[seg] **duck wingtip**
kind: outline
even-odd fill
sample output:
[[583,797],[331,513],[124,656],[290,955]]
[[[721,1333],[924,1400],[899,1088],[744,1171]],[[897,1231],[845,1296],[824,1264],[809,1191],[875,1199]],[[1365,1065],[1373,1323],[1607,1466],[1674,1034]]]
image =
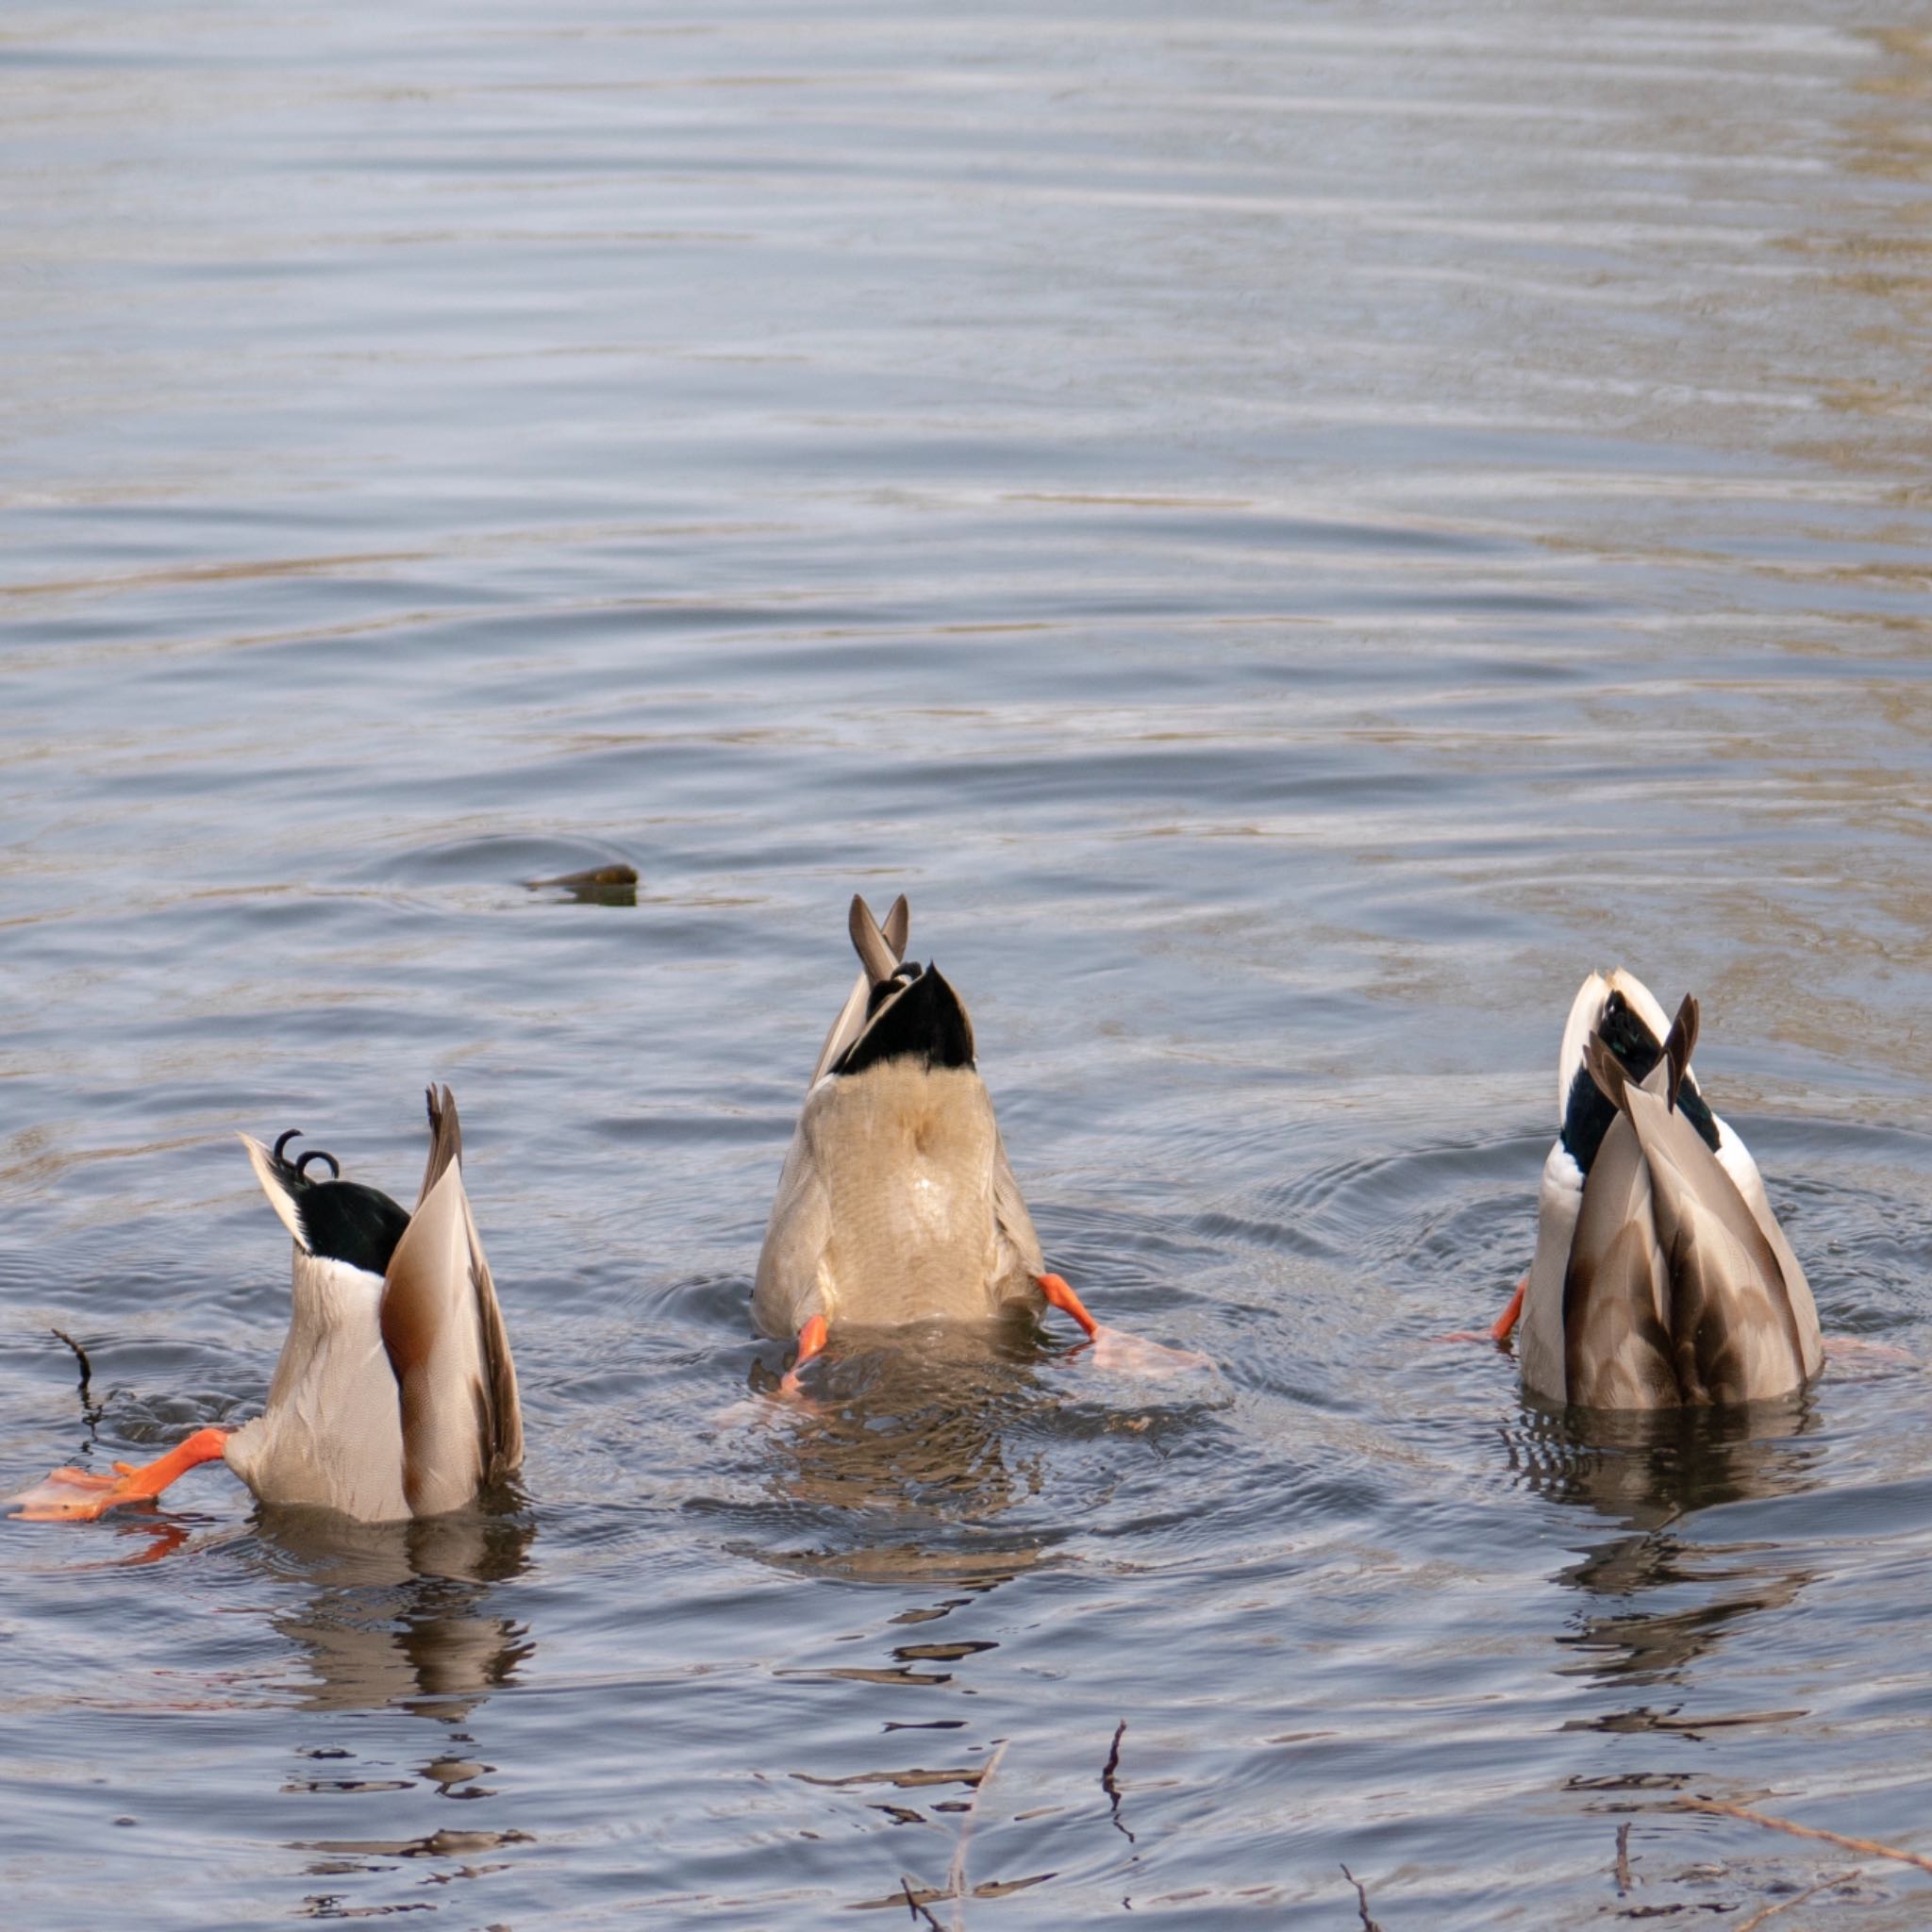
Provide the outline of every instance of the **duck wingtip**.
[[444,1173],[452,1166],[460,1168],[462,1156],[460,1121],[451,1087],[431,1082],[425,1092],[430,1141],[424,1177],[417,1200],[419,1209]]
[[[871,984],[876,986],[891,978],[901,961],[910,919],[903,894],[894,904],[882,926],[862,895],[855,892],[848,916],[848,934]],[[896,944],[889,928],[896,924],[900,930]]]

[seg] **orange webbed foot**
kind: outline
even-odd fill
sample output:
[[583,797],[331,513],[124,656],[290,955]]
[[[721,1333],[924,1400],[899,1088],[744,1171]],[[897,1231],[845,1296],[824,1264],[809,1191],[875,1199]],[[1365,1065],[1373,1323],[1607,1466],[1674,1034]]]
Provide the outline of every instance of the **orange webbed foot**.
[[1198,1352],[1148,1340],[1101,1324],[1091,1343],[1091,1358],[1094,1367],[1109,1372],[1159,1378],[1214,1367],[1211,1357]]
[[1894,1344],[1865,1338],[1840,1334],[1823,1336],[1823,1346],[1827,1358],[1849,1359],[1860,1357],[1871,1360],[1900,1362],[1914,1362],[1917,1358],[1910,1350]]
[[1071,1286],[1057,1274],[1041,1274],[1033,1277],[1050,1306],[1069,1314],[1083,1328],[1088,1341],[1074,1353],[1091,1352],[1092,1366],[1113,1372],[1157,1376],[1213,1366],[1209,1358],[1198,1353],[1148,1341],[1098,1323],[1087,1310]]
[[124,1505],[153,1500],[180,1474],[200,1463],[222,1458],[228,1431],[210,1427],[200,1429],[161,1457],[144,1466],[117,1461],[112,1477],[68,1467],[58,1469],[30,1490],[8,1500],[9,1514],[25,1521],[92,1521]]
[[6,1500],[6,1513],[19,1520],[40,1522],[94,1520],[129,1497],[120,1494],[125,1478],[90,1473],[75,1467],[56,1468],[36,1486]]
[[1487,1341],[1501,1346],[1507,1341],[1519,1320],[1529,1279],[1527,1273],[1518,1282],[1510,1299],[1500,1315],[1488,1330],[1480,1331],[1454,1331],[1432,1338],[1437,1342],[1472,1342]]

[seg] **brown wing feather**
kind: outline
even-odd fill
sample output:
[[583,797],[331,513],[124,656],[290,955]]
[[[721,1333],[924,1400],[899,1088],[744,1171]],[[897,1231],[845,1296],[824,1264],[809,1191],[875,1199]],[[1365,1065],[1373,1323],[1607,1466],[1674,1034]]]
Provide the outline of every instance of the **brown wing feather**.
[[506,1327],[494,1290],[493,1279],[465,1198],[472,1273],[484,1360],[488,1412],[481,1423],[488,1446],[485,1473],[486,1483],[497,1483],[522,1467],[524,1445],[519,1391]]
[[1672,1338],[1676,1374],[1688,1403],[1734,1403],[1790,1391],[1805,1380],[1802,1354],[1789,1295],[1774,1256],[1760,1235],[1755,1243],[1742,1243],[1726,1219],[1700,1200],[1676,1208],[1669,1248],[1674,1289]]
[[879,927],[896,960],[904,958],[909,937],[909,903],[904,893],[898,895]]
[[1629,1082],[1624,1069],[1599,1034],[1593,1034],[1584,1048],[1584,1062],[1597,1087],[1611,1103],[1622,1111],[1624,1105],[1624,1094]]
[[855,894],[848,914],[848,931],[856,950],[873,986],[891,978],[899,963],[900,955],[894,950],[861,895]]
[[415,1206],[420,1208],[435,1185],[451,1164],[460,1162],[461,1147],[460,1124],[452,1092],[447,1084],[440,1088],[432,1084],[425,1091],[426,1108],[431,1137],[424,1177]]
[[1694,995],[1686,993],[1664,1043],[1664,1058],[1667,1069],[1667,1102],[1674,1110],[1699,1035],[1700,1008]]
[[1589,1407],[1650,1408],[1674,1407],[1679,1399],[1669,1335],[1660,1317],[1669,1290],[1652,1210],[1650,1180],[1640,1143],[1628,1121],[1620,1116],[1606,1135],[1586,1183],[1565,1277],[1563,1309],[1566,1399]]
[[1670,1324],[1677,1376],[1689,1402],[1732,1402],[1785,1392],[1805,1380],[1803,1347],[1790,1292],[1775,1252],[1730,1177],[1690,1124],[1660,1096],[1631,1089],[1626,1093],[1627,1115],[1643,1148],[1653,1186],[1657,1227],[1670,1263],[1673,1293]]
[[394,1253],[385,1279],[380,1319],[383,1341],[398,1389],[402,1424],[405,1496],[416,1515],[435,1514],[467,1506],[482,1484],[510,1473],[522,1459],[522,1431],[514,1369],[493,1284],[461,1182],[459,1124],[452,1092],[447,1087],[430,1091],[431,1148],[423,1194]]
[[[524,1448],[519,1392],[506,1327],[474,1216],[464,1190],[462,1207],[484,1372],[479,1429],[487,1445],[485,1481],[496,1482],[520,1468]],[[452,1090],[446,1085],[429,1088],[426,1094],[432,1139],[420,1202],[452,1163],[461,1167],[461,1128]]]
[[[891,977],[905,953],[909,934],[909,906],[903,893],[895,901],[882,925],[876,925],[863,898],[856,894],[849,913],[848,927],[862,962],[856,983],[826,1034],[814,1065],[813,1086],[863,1030],[871,991],[877,979]],[[891,963],[883,963],[874,942],[883,941]]]

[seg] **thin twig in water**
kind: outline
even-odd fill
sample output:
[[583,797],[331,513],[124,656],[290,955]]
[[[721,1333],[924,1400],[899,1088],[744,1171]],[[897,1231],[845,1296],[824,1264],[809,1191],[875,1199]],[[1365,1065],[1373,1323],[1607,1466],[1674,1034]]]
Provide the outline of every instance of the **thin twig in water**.
[[997,1771],[1008,1746],[1008,1740],[1002,1740],[994,1748],[978,1778],[974,1782],[967,1809],[962,1818],[949,1874],[948,1894],[954,1901],[954,1932],[964,1932],[963,1907],[967,1856],[979,1801]]
[[1631,1888],[1632,1878],[1628,1849],[1631,1825],[1626,1822],[1619,1826],[1616,1839],[1616,1884],[1620,1895],[1627,1894]]
[[1124,1825],[1120,1815],[1122,1797],[1116,1778],[1120,1759],[1121,1744],[1126,1726],[1126,1720],[1121,1720],[1113,1736],[1110,1751],[1101,1776],[1102,1790],[1109,1797],[1111,1823],[1133,1843],[1137,1841],[1132,1831]]
[[922,1918],[936,1932],[944,1932],[929,1909],[915,1897],[910,1877],[902,1874],[902,1889],[908,1904],[915,1926]]
[[1345,1876],[1357,1891],[1361,1923],[1364,1932],[1384,1932],[1382,1928],[1370,1913],[1365,1888],[1345,1864],[1340,1866]]
[[1790,1898],[1764,1907],[1736,1927],[1734,1932],[1753,1932],[1776,1914],[1802,1904],[1820,1893],[1846,1884],[1861,1875],[1860,1868],[1854,1868],[1822,1882]]
[[77,1393],[83,1417],[92,1441],[105,1411],[105,1405],[92,1399],[91,1393],[92,1364],[86,1350],[65,1330],[54,1326],[50,1332],[71,1350],[77,1361],[79,1372]]
[[1840,1834],[1824,1829],[1803,1826],[1792,1822],[1741,1807],[1693,1796],[1679,1796],[1673,1801],[1676,1808],[1707,1814],[1728,1816],[1798,1837],[1825,1841],[1870,1856],[1879,1856],[1932,1873],[1932,1857],[1872,1840]]
[[56,1337],[68,1346],[76,1357],[79,1367],[79,1378],[78,1389],[83,1405],[87,1404],[91,1376],[91,1362],[86,1351],[72,1336],[62,1329],[54,1326],[51,1331]]

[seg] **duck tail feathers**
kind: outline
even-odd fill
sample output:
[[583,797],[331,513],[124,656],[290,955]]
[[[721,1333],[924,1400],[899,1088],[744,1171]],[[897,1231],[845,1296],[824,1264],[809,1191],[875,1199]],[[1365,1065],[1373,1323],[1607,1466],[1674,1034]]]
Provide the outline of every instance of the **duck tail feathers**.
[[298,1171],[250,1135],[238,1133],[257,1177],[275,1213],[304,1253],[313,1252],[303,1227],[294,1191],[303,1184]]

